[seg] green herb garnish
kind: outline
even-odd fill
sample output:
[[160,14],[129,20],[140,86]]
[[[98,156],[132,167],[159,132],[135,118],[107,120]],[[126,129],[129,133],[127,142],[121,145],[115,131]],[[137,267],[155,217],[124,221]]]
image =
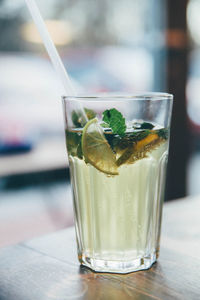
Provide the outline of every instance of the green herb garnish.
[[81,145],[80,147],[81,141],[81,134],[77,132],[74,132],[66,131],[67,148],[69,154],[75,156],[77,155],[79,158],[81,155],[80,151],[81,147],[80,149]]
[[[76,110],[72,111],[72,121],[75,127],[80,128],[85,125],[85,121],[82,115],[81,111],[74,111]],[[92,110],[90,109],[84,108],[84,110],[88,119],[89,120],[90,120],[96,117],[96,113]]]
[[92,109],[84,108],[86,115],[88,119],[89,120],[90,120],[96,117],[97,113],[96,115],[96,111],[95,113]]
[[160,128],[157,132],[158,136],[166,140],[167,139],[168,139],[169,134],[169,130],[165,128],[161,129]]
[[149,129],[150,130],[154,128],[155,126],[151,123],[145,122],[144,121],[141,125],[140,129]]
[[125,118],[123,116],[119,111],[114,108],[112,108],[112,109],[104,111],[103,114],[103,121],[108,124],[110,128],[111,128],[113,133],[119,135],[119,136],[123,136],[125,134],[126,128]]

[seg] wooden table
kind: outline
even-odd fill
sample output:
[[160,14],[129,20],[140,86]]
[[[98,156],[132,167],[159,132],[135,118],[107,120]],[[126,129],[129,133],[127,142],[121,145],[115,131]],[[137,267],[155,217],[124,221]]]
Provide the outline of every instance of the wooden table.
[[200,250],[200,198],[188,198],[184,200],[175,201],[166,204],[164,208],[162,241],[161,244],[161,254],[158,262],[149,270],[123,275],[100,273],[95,273],[84,267],[80,267],[77,260],[74,228],[72,228],[62,231],[30,241],[25,242],[12,247],[4,248],[0,249],[0,300],[45,300],[49,299],[66,300],[70,299],[91,300],[124,300],[135,299],[139,300],[162,299],[179,299],[196,300],[200,299],[200,260],[199,256]]

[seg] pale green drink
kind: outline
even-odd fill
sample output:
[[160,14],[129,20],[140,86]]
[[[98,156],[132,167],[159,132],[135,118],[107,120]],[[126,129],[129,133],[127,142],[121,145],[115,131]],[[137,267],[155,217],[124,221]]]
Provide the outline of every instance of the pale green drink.
[[[141,119],[137,124],[133,121],[133,126],[126,125],[126,129],[122,135],[114,134],[111,128],[104,128],[105,124],[94,119],[84,128],[74,128],[66,130],[72,187],[73,187],[75,222],[76,228],[79,261],[96,271],[125,273],[148,268],[155,262],[159,252],[159,246],[161,219],[162,204],[164,197],[164,192],[167,160],[168,156],[168,141],[169,129]],[[111,165],[106,163],[112,158]]]

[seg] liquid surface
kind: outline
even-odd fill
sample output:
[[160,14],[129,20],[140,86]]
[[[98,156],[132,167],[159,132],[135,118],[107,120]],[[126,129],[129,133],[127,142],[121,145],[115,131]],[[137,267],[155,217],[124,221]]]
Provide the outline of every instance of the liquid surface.
[[[115,162],[117,167],[119,167],[124,164],[131,164],[138,160],[146,157],[148,152],[150,152],[160,146],[164,142],[168,141],[168,129],[162,128],[156,129],[156,126],[155,129],[137,130],[132,129],[126,132],[122,137],[118,135],[112,133],[111,129],[104,129],[103,134],[107,142],[109,147],[112,151],[115,158]],[[66,132],[67,146],[68,154],[79,158],[87,161],[87,157],[84,157],[82,146],[83,142],[83,138],[82,137],[83,133],[83,129],[73,129]],[[101,144],[98,144],[97,135],[95,132],[90,132],[89,134],[94,145],[96,142],[96,149],[93,146],[93,155],[96,155],[96,159],[103,159],[103,157],[99,157],[95,151],[98,147]]]

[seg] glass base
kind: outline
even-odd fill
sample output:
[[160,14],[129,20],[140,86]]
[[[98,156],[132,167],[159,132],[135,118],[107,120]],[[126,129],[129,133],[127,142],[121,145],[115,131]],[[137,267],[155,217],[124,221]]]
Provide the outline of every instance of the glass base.
[[91,258],[83,255],[79,258],[79,262],[80,260],[81,264],[91,269],[96,272],[117,273],[124,274],[138,271],[142,270],[146,270],[148,269],[155,263],[158,256],[158,253],[154,253],[152,254],[144,257],[140,257],[136,259],[128,261],[112,261],[97,259]]

